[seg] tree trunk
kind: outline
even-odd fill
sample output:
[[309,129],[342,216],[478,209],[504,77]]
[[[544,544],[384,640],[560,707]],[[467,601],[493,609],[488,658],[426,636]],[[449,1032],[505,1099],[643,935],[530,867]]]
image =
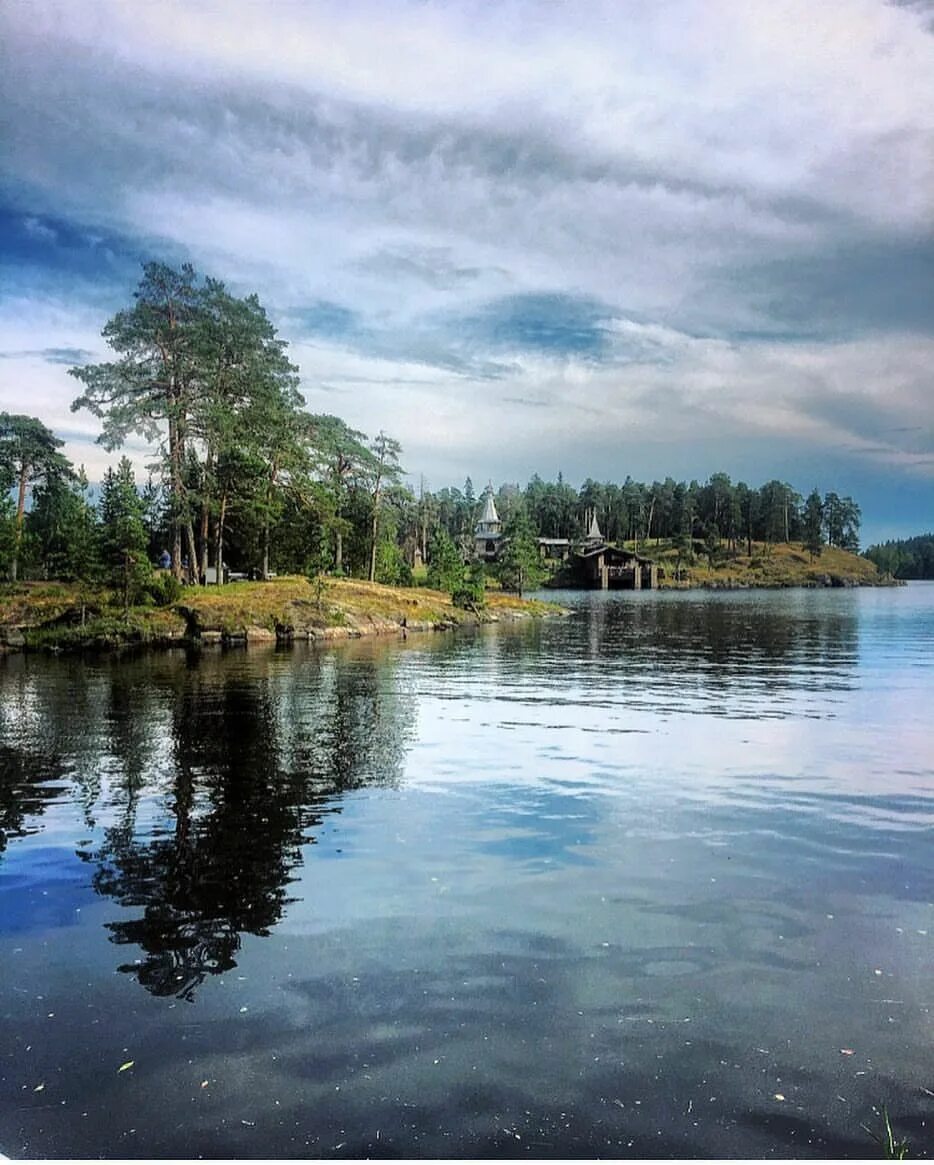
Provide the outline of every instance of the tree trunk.
[[28,471],[29,467],[24,464],[21,469],[19,476],[17,506],[15,523],[13,552],[10,571],[11,581],[15,583],[18,578],[18,565],[25,511],[25,501]]
[[374,495],[374,502],[371,529],[371,547],[369,573],[369,581],[375,582],[378,531],[379,519],[380,485],[378,481]]
[[653,521],[656,498],[653,495],[651,502],[646,527],[646,531],[644,541],[647,545],[650,539],[652,521]]
[[207,501],[203,501],[199,535],[200,547],[200,571],[202,583],[206,581],[209,562],[209,506]]
[[205,459],[200,527],[200,570],[202,581],[206,583],[209,559],[210,498],[209,484],[211,479],[213,464],[213,452],[209,447]]
[[168,423],[170,468],[170,500],[172,515],[172,574],[179,582],[183,582],[182,559],[182,499],[183,487],[181,467],[181,455],[177,422],[172,413],[174,402],[170,397],[169,407],[170,411]]
[[262,577],[264,581],[268,580],[269,574],[270,535],[271,522],[270,518],[272,501],[278,470],[277,462],[273,461],[271,467],[269,480],[267,488],[267,496],[266,509],[263,526],[263,548]]
[[187,538],[190,568],[190,577],[193,584],[199,584],[201,581],[198,570],[198,560],[197,549],[192,522],[188,520],[185,525]]
[[224,526],[226,512],[227,496],[226,491],[223,491],[220,498],[219,513],[216,532],[215,557],[216,569],[216,585],[223,586],[223,560]]

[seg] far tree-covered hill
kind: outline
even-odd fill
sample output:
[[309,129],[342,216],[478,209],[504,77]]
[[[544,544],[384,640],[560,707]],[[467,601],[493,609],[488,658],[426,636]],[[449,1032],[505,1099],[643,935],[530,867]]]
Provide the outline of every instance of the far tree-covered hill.
[[865,551],[865,556],[875,563],[882,572],[890,574],[896,578],[908,580],[927,579],[934,579],[934,533],[928,533],[901,540],[890,540],[878,545],[872,546]]

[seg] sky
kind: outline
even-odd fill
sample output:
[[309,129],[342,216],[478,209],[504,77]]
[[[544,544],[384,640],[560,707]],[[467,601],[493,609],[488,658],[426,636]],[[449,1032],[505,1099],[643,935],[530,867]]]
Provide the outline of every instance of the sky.
[[[256,291],[299,366],[308,409],[335,414],[372,436],[382,429],[402,443],[404,469],[430,486],[554,480],[703,479],[720,470],[756,486],[771,478],[852,495],[863,508],[863,544],[934,529],[934,0],[835,0],[496,0],[222,0],[3,0],[0,28],[0,409],[42,417],[94,481],[112,458],[96,443],[100,421],[69,408],[80,387],[67,368],[109,357],[100,331],[111,314],[131,303],[143,261],[190,262],[240,295]],[[131,442],[126,450],[141,469],[146,452]]]

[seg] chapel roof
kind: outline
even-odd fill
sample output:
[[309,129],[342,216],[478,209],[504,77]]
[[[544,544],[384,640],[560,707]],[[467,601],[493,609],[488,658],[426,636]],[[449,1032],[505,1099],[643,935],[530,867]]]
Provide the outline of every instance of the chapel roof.
[[496,509],[493,497],[492,488],[488,487],[486,494],[486,498],[483,512],[480,519],[480,523],[484,524],[495,523],[499,523],[500,520]]

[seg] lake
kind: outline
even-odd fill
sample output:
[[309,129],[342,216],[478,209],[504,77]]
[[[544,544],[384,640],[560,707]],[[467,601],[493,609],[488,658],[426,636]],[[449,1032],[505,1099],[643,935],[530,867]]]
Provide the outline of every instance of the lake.
[[866,1131],[883,1101],[917,1157],[934,1146],[934,975],[934,584],[861,591],[561,593],[571,617],[391,641],[86,659],[8,656],[0,665],[0,1149],[11,1156],[126,1157],[652,1157],[879,1156]]

